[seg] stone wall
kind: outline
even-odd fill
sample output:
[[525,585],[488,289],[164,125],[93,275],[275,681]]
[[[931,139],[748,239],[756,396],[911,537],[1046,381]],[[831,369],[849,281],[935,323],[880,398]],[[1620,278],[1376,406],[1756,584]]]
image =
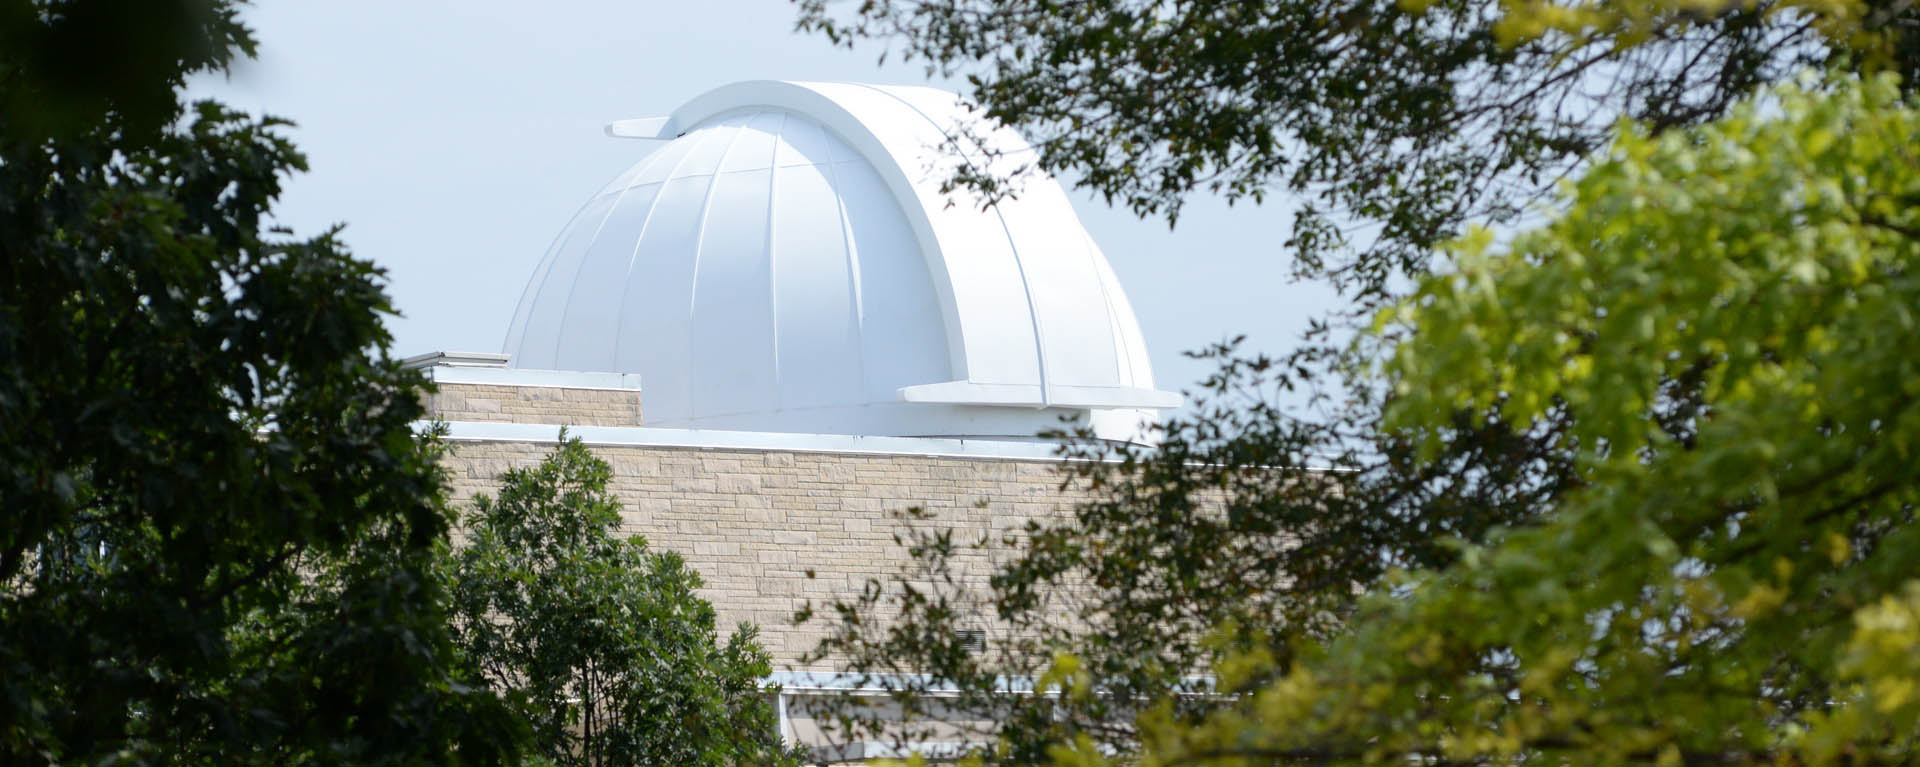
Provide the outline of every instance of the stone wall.
[[[813,648],[822,633],[818,625],[790,626],[789,617],[810,599],[816,606],[857,595],[867,578],[886,578],[909,559],[894,537],[909,528],[895,513],[916,505],[933,512],[938,525],[960,529],[966,539],[1020,529],[1027,521],[1064,514],[1081,493],[1063,490],[1053,461],[640,446],[593,446],[593,452],[612,465],[626,532],[642,535],[656,548],[677,551],[706,579],[704,594],[720,612],[724,632],[741,620],[757,624],[778,668],[796,667],[800,654]],[[550,443],[458,441],[449,460],[457,502],[464,504],[477,492],[492,492],[505,468],[535,464],[553,448]],[[982,555],[961,558],[959,572],[981,586],[992,564]],[[812,669],[832,670],[831,660]]]
[[561,426],[641,426],[641,391],[637,389],[608,389],[439,382],[435,393],[428,395],[426,405],[429,415],[448,421],[477,421],[546,424]]

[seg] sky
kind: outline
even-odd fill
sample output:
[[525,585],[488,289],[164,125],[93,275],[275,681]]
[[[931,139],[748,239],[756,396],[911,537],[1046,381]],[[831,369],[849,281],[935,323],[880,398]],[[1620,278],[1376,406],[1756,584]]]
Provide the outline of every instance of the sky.
[[[849,51],[793,30],[795,10],[788,0],[706,0],[672,3],[637,0],[558,0],[536,3],[495,0],[331,0],[320,2],[260,0],[242,13],[260,41],[260,56],[227,75],[198,78],[188,95],[294,121],[290,134],[310,160],[311,172],[291,180],[277,209],[278,222],[306,235],[343,222],[342,238],[356,254],[385,267],[399,316],[390,322],[397,356],[436,351],[499,351],[522,291],[537,262],[579,206],[658,143],[607,138],[602,127],[611,120],[663,115],[699,93],[730,82],[753,79],[838,80],[934,86],[918,64],[880,63],[877,43]],[[1285,209],[1195,197],[1173,230],[1075,192],[1077,214],[1111,262],[1141,320],[1160,389],[1183,390],[1212,370],[1180,353],[1245,333],[1249,350],[1285,352],[1309,320],[1335,305],[1330,290],[1290,281],[1284,242],[1290,218]]]

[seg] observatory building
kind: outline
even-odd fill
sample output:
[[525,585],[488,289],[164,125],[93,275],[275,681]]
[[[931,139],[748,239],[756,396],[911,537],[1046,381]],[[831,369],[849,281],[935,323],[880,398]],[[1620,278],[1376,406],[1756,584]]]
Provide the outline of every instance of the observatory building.
[[[1068,510],[1079,492],[1062,487],[1053,446],[1035,433],[1074,424],[1111,440],[1138,441],[1157,410],[1179,406],[1179,396],[1156,389],[1139,324],[1115,275],[1055,181],[1037,173],[1021,176],[1017,196],[987,207],[940,191],[958,168],[1004,174],[1032,155],[1022,138],[973,114],[951,93],[922,87],[756,81],[727,85],[694,98],[668,116],[614,123],[607,132],[645,142],[646,155],[590,198],[532,270],[500,354],[438,352],[409,359],[439,384],[429,409],[449,426],[457,498],[488,491],[501,470],[539,461],[565,425],[613,466],[626,529],[687,557],[724,622],[756,622],[791,697],[840,684],[831,660],[799,668],[820,629],[787,622],[801,605],[857,595],[868,578],[884,578],[906,560],[894,512],[919,505],[951,527],[982,532],[1009,530]],[[818,736],[801,717],[782,717],[787,736],[806,743]]]

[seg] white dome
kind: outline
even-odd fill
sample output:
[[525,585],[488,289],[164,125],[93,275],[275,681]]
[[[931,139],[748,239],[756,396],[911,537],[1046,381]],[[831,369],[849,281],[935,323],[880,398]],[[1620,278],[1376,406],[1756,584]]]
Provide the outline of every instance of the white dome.
[[[567,227],[530,279],[505,343],[514,367],[640,374],[647,426],[907,436],[1029,436],[1067,417],[1112,438],[1131,439],[1150,409],[1177,406],[1179,397],[1156,390],[1136,319],[1108,264],[1052,179],[1029,178],[1016,198],[983,211],[964,198],[950,205],[937,188],[963,158],[941,148],[954,125],[979,124],[954,95],[939,90],[836,83],[747,82],[698,96],[662,123],[659,135],[672,138],[595,195]],[[999,129],[989,135],[1000,146],[1029,151],[1013,132]]]

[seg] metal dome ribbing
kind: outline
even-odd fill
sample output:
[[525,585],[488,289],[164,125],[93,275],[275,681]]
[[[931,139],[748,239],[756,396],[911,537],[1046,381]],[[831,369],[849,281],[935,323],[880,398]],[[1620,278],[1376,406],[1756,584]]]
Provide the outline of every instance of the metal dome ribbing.
[[[1066,417],[1128,439],[1138,418],[1179,398],[1155,390],[1138,324],[1107,262],[1079,224],[1063,192],[1049,178],[1029,178],[1016,198],[983,210],[963,200],[951,206],[937,188],[961,157],[946,146],[951,129],[982,124],[949,92],[840,83],[748,82],[712,90],[677,110],[659,129],[668,141],[592,197],[536,269],[516,313],[505,348],[515,367],[639,373],[649,426],[863,434],[1027,436]],[[1017,134],[988,130],[990,141],[1024,151]]]

